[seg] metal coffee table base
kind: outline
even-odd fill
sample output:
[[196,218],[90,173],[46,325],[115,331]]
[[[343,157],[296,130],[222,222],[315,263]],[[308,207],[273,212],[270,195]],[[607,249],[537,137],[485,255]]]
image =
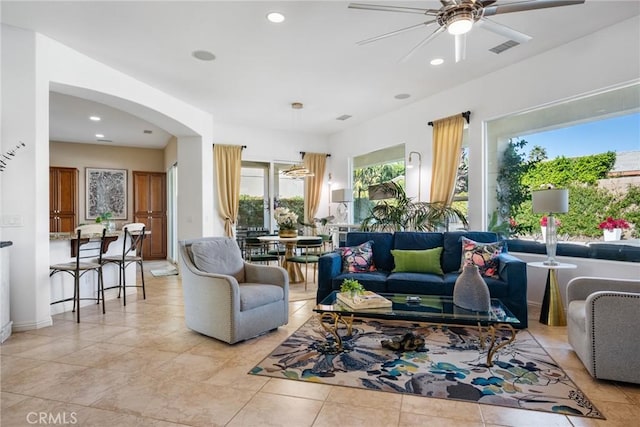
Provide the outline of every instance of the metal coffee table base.
[[[484,326],[478,323],[477,326],[479,333],[479,346],[484,350],[488,344],[486,366],[493,367],[493,358],[497,351],[513,342],[516,336],[516,331],[510,324],[498,323]],[[346,336],[352,336],[353,314],[345,316],[339,313],[330,312],[319,313],[320,323],[324,330],[331,334],[334,338],[334,343],[329,350],[336,353],[340,353],[344,350],[342,338],[338,332],[341,323],[346,329]],[[425,321],[423,323],[436,326],[440,328],[453,326],[466,327],[471,325],[466,325],[451,323],[437,323]],[[498,340],[498,331],[508,331],[510,334],[506,340]]]

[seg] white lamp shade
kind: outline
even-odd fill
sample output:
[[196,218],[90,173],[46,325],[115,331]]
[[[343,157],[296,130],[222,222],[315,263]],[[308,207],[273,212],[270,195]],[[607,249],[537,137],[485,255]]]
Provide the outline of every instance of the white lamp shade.
[[532,207],[533,213],[540,213],[544,214],[553,213],[566,213],[569,209],[569,196],[568,189],[546,189],[532,192]]
[[352,190],[347,188],[348,189],[338,189],[332,190],[331,196],[331,200],[333,203],[337,203],[350,202],[353,200]]

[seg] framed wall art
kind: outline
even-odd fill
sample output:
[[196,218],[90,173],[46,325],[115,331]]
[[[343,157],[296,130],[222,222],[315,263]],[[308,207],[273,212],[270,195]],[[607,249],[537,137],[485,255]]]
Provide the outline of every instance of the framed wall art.
[[127,169],[121,169],[86,168],[86,179],[85,183],[86,189],[86,219],[95,219],[108,211],[112,214],[111,219],[127,219]]

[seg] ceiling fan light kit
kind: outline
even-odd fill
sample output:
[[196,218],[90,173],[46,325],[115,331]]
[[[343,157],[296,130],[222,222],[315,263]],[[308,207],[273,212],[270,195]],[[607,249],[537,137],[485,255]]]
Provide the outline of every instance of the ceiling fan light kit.
[[586,0],[527,0],[510,3],[500,4],[495,0],[440,0],[442,5],[440,9],[426,9],[398,6],[393,6],[353,3],[349,4],[348,8],[366,10],[420,14],[436,18],[431,20],[360,41],[356,43],[361,45],[398,35],[403,33],[437,24],[438,28],[430,34],[403,57],[401,61],[408,59],[416,50],[432,41],[446,28],[448,33],[455,36],[455,60],[458,62],[465,59],[465,53],[466,35],[473,27],[476,22],[481,28],[512,40],[519,44],[529,41],[531,37],[497,22],[488,20],[487,16],[556,7],[582,4]]
[[458,35],[465,34],[471,30],[475,20],[472,13],[465,11],[455,14],[447,20],[446,26],[449,33],[453,35]]

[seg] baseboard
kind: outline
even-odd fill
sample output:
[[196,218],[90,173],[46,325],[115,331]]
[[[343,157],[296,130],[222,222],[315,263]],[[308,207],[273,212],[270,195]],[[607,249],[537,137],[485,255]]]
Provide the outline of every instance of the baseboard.
[[4,342],[11,334],[12,332],[12,321],[8,321],[5,325],[3,325],[1,330],[0,333],[0,343]]
[[48,316],[46,320],[44,320],[37,322],[18,322],[20,323],[14,322],[13,325],[13,332],[20,332],[38,329],[54,325],[51,316]]

